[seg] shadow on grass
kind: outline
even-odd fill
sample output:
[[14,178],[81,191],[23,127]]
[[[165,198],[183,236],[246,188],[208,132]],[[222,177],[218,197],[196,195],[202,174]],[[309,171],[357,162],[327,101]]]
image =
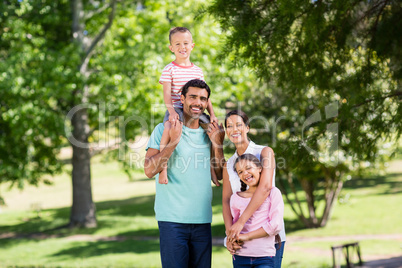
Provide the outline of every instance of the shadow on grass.
[[[96,232],[100,229],[114,228],[125,223],[123,220],[128,221],[132,218],[134,222],[136,216],[140,216],[153,218],[154,214],[153,205],[154,195],[149,195],[121,200],[104,201],[96,203],[98,224],[97,228],[83,229],[85,228],[73,229],[65,228],[68,222],[70,215],[70,208],[47,209],[42,211],[40,218],[34,217],[34,213],[27,212],[27,218],[21,218],[19,224],[11,225],[4,225],[0,226],[0,234],[9,233],[16,233],[21,238],[34,234],[39,233],[50,236],[55,235],[61,237],[78,234],[92,234]],[[144,235],[144,233],[151,235],[157,234],[157,229],[153,228],[133,232],[132,235]],[[4,241],[6,239],[0,239]]]
[[307,229],[300,221],[294,218],[290,219],[288,218],[286,218],[284,219],[285,227],[286,234],[290,234],[293,232],[299,231],[300,230]]
[[382,191],[379,189],[375,195],[384,195],[400,193],[402,192],[402,181],[396,177],[402,177],[402,173],[392,173],[385,176],[376,176],[365,178],[354,178],[351,180],[344,183],[343,189],[349,189],[347,190],[366,188],[379,187],[383,187]]
[[56,257],[64,256],[68,256],[76,258],[85,258],[104,255],[111,254],[130,253],[134,253],[141,254],[153,252],[159,252],[159,242],[156,240],[147,240],[141,241],[127,240],[125,241],[108,241],[86,242],[81,242],[73,243],[70,248],[62,250],[52,256],[58,256]]

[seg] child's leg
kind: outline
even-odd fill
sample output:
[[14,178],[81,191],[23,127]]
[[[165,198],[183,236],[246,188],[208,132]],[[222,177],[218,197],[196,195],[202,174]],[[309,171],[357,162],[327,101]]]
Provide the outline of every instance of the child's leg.
[[199,120],[200,124],[200,126],[206,131],[208,128],[208,126],[210,122],[210,116],[204,113],[200,116]]
[[[171,126],[169,121],[166,121],[164,124],[164,130],[161,138],[160,147],[160,151],[162,151],[166,146],[170,140],[169,129],[170,131],[170,126]],[[162,171],[159,174],[159,180],[158,180],[160,184],[167,184],[168,182],[167,171],[167,167],[164,167]]]

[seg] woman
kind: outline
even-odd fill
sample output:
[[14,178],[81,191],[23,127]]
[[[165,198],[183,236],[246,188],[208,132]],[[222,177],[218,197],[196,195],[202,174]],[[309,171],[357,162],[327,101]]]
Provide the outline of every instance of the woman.
[[[233,110],[226,115],[225,122],[226,133],[231,142],[233,142],[236,148],[236,153],[226,162],[223,174],[223,189],[222,198],[223,216],[225,224],[227,238],[227,247],[229,251],[233,252],[238,246],[235,242],[244,226],[247,221],[252,215],[261,205],[268,196],[272,187],[275,186],[275,163],[274,152],[270,147],[257,145],[247,138],[250,127],[248,118],[246,114],[239,110]],[[230,208],[230,198],[232,194],[240,191],[241,186],[239,177],[234,170],[234,163],[238,156],[245,153],[253,154],[261,161],[263,168],[259,185],[249,204],[236,223],[232,224],[232,218]],[[281,240],[281,244],[276,244],[277,251],[275,258],[275,268],[281,267],[282,260],[285,241],[285,233],[284,229],[279,233]]]

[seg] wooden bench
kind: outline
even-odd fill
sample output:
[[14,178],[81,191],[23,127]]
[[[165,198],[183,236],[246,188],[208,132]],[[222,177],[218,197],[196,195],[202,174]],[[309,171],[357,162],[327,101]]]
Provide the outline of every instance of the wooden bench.
[[[336,268],[340,268],[341,264],[337,262],[335,255],[336,255],[336,251],[342,251],[346,261],[346,267],[351,268],[349,267],[354,267],[354,264],[352,259],[353,257],[353,253],[356,252],[358,257],[359,262],[359,266],[362,266],[362,263],[360,251],[360,247],[358,242],[353,242],[355,243],[350,243],[337,246],[331,246],[333,258],[333,267]],[[350,252],[349,248],[351,248]]]

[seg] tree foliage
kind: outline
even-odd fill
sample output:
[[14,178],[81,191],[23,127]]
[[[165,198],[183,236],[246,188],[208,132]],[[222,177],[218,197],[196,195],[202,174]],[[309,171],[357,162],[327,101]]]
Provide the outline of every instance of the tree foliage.
[[[232,91],[246,88],[242,81],[233,86],[232,78],[243,76],[240,71],[231,71],[224,62],[215,60],[219,49],[220,28],[213,21],[201,18],[195,22],[193,11],[201,1],[193,0],[178,5],[176,1],[149,1],[30,0],[0,1],[0,37],[0,183],[10,183],[11,187],[16,185],[21,188],[27,183],[36,185],[44,180],[44,175],[61,172],[63,167],[58,158],[61,147],[69,146],[73,152],[72,162],[73,202],[69,226],[96,226],[95,206],[92,199],[90,161],[94,153],[105,151],[120,162],[127,174],[134,168],[132,158],[138,160],[138,149],[144,145],[134,142],[136,136],[149,133],[161,120],[165,110],[161,85],[157,84],[162,68],[174,59],[168,48],[168,30],[175,26],[186,26],[192,31],[196,46],[192,54],[192,61],[203,69],[206,79],[213,91],[213,104],[219,104],[221,99],[228,98]],[[230,84],[232,90],[226,90]]]
[[[254,70],[263,85],[252,89],[243,97],[244,109],[254,117],[254,125],[259,131],[254,139],[273,145],[277,158],[282,157],[287,163],[278,169],[283,191],[293,210],[306,227],[325,226],[330,216],[330,212],[346,178],[353,172],[366,168],[369,163],[375,164],[383,158],[385,142],[398,140],[401,134],[402,110],[400,103],[401,94],[401,55],[402,35],[401,28],[402,4],[398,1],[310,1],[218,0],[204,10],[213,16],[221,25],[226,35],[222,56],[231,60],[235,66],[248,66]],[[304,190],[304,199],[297,194],[298,186]],[[303,199],[307,205],[303,208]]]

